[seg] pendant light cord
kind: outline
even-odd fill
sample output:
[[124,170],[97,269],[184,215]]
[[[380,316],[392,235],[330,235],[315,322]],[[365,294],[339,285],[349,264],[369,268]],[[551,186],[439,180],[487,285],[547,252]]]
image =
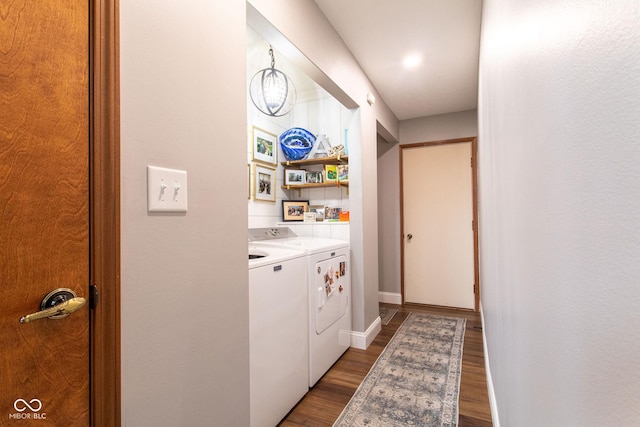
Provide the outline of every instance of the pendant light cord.
[[270,44],[269,53],[269,54],[271,58],[271,68],[274,69],[275,67],[275,59],[272,46]]

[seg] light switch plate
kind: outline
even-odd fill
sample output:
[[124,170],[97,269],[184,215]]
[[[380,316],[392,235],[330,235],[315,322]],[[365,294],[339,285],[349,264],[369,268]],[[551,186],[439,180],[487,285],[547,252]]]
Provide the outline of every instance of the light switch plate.
[[171,169],[147,165],[147,190],[148,212],[187,212],[187,172],[182,170]]

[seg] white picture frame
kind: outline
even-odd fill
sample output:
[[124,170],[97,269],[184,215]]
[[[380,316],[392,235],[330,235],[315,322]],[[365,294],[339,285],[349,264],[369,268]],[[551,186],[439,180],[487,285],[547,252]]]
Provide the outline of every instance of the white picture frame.
[[277,165],[277,136],[260,128],[254,126],[252,132],[252,159],[255,161],[264,163],[273,166]]
[[276,201],[276,169],[256,164],[254,164],[254,200],[274,202]]
[[285,172],[285,185],[301,185],[305,183],[305,170],[297,169],[285,169],[284,174]]

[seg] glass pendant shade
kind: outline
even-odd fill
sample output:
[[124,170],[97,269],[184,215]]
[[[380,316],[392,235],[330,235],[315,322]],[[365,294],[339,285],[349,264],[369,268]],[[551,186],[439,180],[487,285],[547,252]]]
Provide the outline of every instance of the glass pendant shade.
[[272,51],[270,48],[270,55],[272,55],[272,64],[271,68],[266,68],[259,71],[252,78],[250,84],[250,96],[253,103],[261,112],[270,116],[281,116],[287,114],[294,106],[296,99],[296,92],[292,81],[287,75],[274,67],[275,63]]

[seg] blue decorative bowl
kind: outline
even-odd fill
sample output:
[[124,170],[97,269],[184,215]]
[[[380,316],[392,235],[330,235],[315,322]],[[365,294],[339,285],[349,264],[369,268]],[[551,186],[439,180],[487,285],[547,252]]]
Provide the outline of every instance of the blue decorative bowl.
[[316,138],[312,133],[305,129],[296,127],[283,132],[279,137],[280,145],[286,159],[291,161],[294,160],[302,160],[307,157],[315,144]]

